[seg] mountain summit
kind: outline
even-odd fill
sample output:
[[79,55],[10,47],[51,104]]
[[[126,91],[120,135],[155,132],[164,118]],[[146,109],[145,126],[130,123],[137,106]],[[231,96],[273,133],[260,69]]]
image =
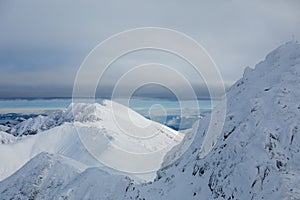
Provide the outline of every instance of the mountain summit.
[[[154,180],[156,172],[161,166],[165,154],[182,140],[183,134],[156,122],[146,119],[141,115],[127,107],[112,101],[104,100],[102,104],[96,103],[73,103],[66,109],[48,116],[40,116],[33,118],[24,121],[12,130],[18,136],[20,136],[16,142],[13,141],[7,144],[0,144],[0,160],[5,160],[0,166],[0,180],[10,175],[33,157],[42,152],[62,155],[80,162],[88,167],[93,167],[97,166],[110,173],[126,175],[136,180],[143,181]],[[7,134],[0,131],[2,140],[8,140]],[[27,133],[35,133],[32,135]]]

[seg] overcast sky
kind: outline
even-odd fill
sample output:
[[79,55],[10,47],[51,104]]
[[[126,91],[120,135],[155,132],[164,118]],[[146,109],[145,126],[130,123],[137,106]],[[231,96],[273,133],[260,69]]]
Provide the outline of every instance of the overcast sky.
[[[241,77],[246,66],[254,67],[261,60],[272,50],[282,44],[294,38],[299,41],[300,33],[300,0],[254,0],[250,1],[232,0],[219,0],[201,1],[197,0],[185,1],[174,0],[166,1],[156,0],[148,1],[144,0],[128,1],[101,1],[47,0],[43,1],[35,0],[20,1],[10,0],[0,0],[0,98],[11,97],[59,97],[71,95],[75,75],[80,65],[89,52],[99,43],[114,34],[128,29],[149,26],[169,28],[182,32],[192,37],[206,49],[219,68],[226,84],[230,85]],[[117,79],[119,70],[118,66],[131,62],[135,57],[130,56],[118,62],[113,70],[107,76],[106,84],[109,91],[109,80]],[[150,62],[153,57],[158,58],[154,52],[150,52],[148,58],[146,51],[138,57],[139,63]],[[163,60],[169,61],[172,65],[176,59],[161,56]],[[203,91],[199,85],[198,92]],[[103,93],[107,93],[103,87]]]

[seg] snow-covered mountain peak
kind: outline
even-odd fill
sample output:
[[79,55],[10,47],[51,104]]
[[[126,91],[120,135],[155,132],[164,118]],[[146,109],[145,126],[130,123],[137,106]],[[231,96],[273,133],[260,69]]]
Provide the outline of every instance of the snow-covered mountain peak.
[[[87,124],[96,123],[102,121],[110,122],[110,124],[114,124],[119,127],[117,129],[122,131],[130,135],[137,136],[132,133],[139,132],[139,137],[143,137],[140,135],[145,133],[144,137],[148,137],[154,134],[149,134],[143,130],[151,128],[153,133],[157,132],[154,127],[159,126],[158,123],[152,121],[147,119],[138,113],[131,109],[113,101],[107,100],[103,100],[102,103],[72,103],[65,109],[57,111],[47,116],[40,115],[36,117],[26,120],[18,124],[8,131],[15,136],[33,135],[39,132],[47,130],[61,125],[65,123],[72,123],[74,122],[83,124]],[[178,132],[170,128],[165,127],[168,131],[174,133],[172,134],[178,135]],[[133,127],[136,131],[131,131]]]
[[66,121],[71,121],[86,122],[90,122],[97,121],[101,120],[101,105],[99,104],[94,103],[90,104],[86,103],[71,103],[67,109],[64,112],[62,116],[65,120]]
[[[183,143],[176,146],[165,156],[165,162],[180,157],[176,162],[158,171],[156,179],[152,182],[145,184],[137,184],[119,175],[110,175],[96,168],[87,169],[83,172],[71,169],[75,174],[58,185],[54,183],[57,189],[49,188],[58,194],[53,196],[54,199],[65,198],[136,199],[204,199],[208,200],[215,199],[221,200],[248,199],[272,199],[295,200],[300,199],[300,92],[300,45],[295,42],[289,42],[269,54],[265,60],[256,65],[254,69],[247,68],[243,77],[232,86],[227,94],[227,107],[225,124],[219,137],[206,145],[211,147],[211,151],[207,151],[205,156],[201,157],[201,148],[207,136],[210,120],[209,114],[199,121],[199,125],[191,131],[196,134],[194,139],[188,135],[184,138]],[[33,173],[25,167],[28,166],[35,171],[34,165],[40,166],[38,162],[31,165],[32,160],[18,172],[0,183],[0,194],[19,197],[19,190],[23,192],[24,185],[41,188],[41,194],[49,194],[48,185],[42,188],[33,179],[23,175]],[[61,143],[55,147],[55,151],[75,159],[74,154],[70,155],[68,146],[63,141],[67,141],[70,137],[62,139],[66,134],[62,131],[67,127],[61,126],[58,131],[48,132],[47,140],[55,133],[63,132],[58,139]],[[106,128],[102,135],[116,137],[114,133],[115,127],[108,123],[112,119],[110,113],[106,117],[101,112],[101,120],[94,123],[100,125],[106,124]],[[184,144],[193,142],[180,158]],[[212,113],[218,115],[222,107],[217,106]],[[109,147],[105,152],[108,158],[112,155]],[[159,138],[153,144],[165,145],[158,142],[166,140]],[[67,162],[62,168],[69,169],[71,163]],[[44,147],[45,143],[38,142],[38,149]],[[104,187],[99,186],[103,183],[98,180],[104,180]],[[124,137],[121,141],[125,141],[132,142]],[[118,118],[123,119],[124,115],[120,114]],[[90,126],[87,132],[92,132]],[[169,131],[166,135],[173,135]],[[40,134],[42,141],[44,134]],[[54,175],[59,172],[52,171]],[[80,128],[86,129],[86,125]],[[146,132],[153,129],[145,129]],[[118,154],[120,159],[124,158]],[[145,142],[142,146],[148,145]],[[9,189],[8,185],[14,189]]]
[[295,65],[299,63],[300,58],[299,47],[299,43],[294,41],[290,41],[282,45],[267,55],[265,59],[256,65],[254,69],[247,67],[244,72],[243,78],[234,85],[241,85],[241,81],[242,82],[260,81],[260,83],[264,83],[265,85],[270,84],[275,82],[282,73],[291,70]]
[[[77,160],[90,167],[100,166],[110,173],[125,174],[137,180],[151,180],[155,178],[155,173],[161,166],[164,156],[170,149],[181,141],[183,137],[182,134],[163,125],[145,118],[141,115],[127,107],[112,101],[106,100],[102,104],[96,103],[74,103],[64,110],[60,111],[48,116],[40,116],[26,120],[15,127],[12,131],[16,136],[29,135],[33,135],[20,138],[17,142],[10,145],[0,146],[1,153],[0,159],[7,159],[6,155],[13,151],[13,158],[0,166],[0,179],[5,178],[34,156],[43,151],[55,154],[58,153],[67,157]],[[0,138],[3,141],[9,141],[5,135],[1,133]],[[168,160],[171,162],[175,160]]]
[[[178,162],[160,171],[157,180],[150,185],[141,186],[130,194],[129,197],[139,196],[139,198],[147,197],[151,199],[196,199],[200,198],[211,199],[300,199],[300,130],[300,92],[299,88],[300,82],[300,45],[295,42],[288,42],[269,54],[265,60],[256,65],[255,69],[246,69],[244,76],[231,87],[227,94],[227,112],[225,124],[221,133],[212,150],[203,159],[199,158],[202,143],[208,128],[209,116],[200,121],[199,130],[194,130],[197,134],[191,146]],[[219,112],[218,107],[212,112]]]

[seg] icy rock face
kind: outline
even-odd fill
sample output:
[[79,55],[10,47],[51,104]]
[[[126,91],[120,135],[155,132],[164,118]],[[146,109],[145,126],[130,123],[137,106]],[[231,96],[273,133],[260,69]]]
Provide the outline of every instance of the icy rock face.
[[259,63],[254,69],[247,69],[242,79],[233,85],[227,94],[227,115],[224,128],[213,150],[203,159],[199,158],[199,150],[208,126],[207,118],[201,121],[195,140],[189,149],[178,162],[158,172],[157,180],[150,184],[136,187],[127,193],[127,198],[164,199],[225,199],[229,200],[236,199],[300,199],[300,69],[300,45],[295,42],[289,42],[270,53],[263,62]]

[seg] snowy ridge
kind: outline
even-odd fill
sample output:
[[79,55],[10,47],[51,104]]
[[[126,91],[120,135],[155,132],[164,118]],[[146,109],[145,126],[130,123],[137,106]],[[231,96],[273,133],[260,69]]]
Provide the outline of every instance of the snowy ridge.
[[89,168],[77,176],[64,187],[56,197],[58,197],[61,199],[79,199],[77,200],[86,199],[112,199],[110,200],[119,199],[124,199],[124,193],[126,189],[125,188],[129,185],[131,181],[128,177],[120,176],[115,175],[112,179],[112,175],[105,172],[98,168]]
[[[74,122],[87,123],[98,122],[102,120],[113,120],[112,112],[114,112],[115,117],[128,121],[128,114],[133,119],[132,121],[138,125],[148,125],[148,123],[159,124],[146,119],[138,113],[118,103],[107,100],[103,100],[102,104],[96,103],[73,103],[67,108],[63,110],[59,110],[47,116],[40,115],[36,117],[26,120],[18,124],[11,129],[4,126],[0,126],[0,130],[8,132],[16,136],[33,135],[40,132],[59,126],[65,123]],[[170,128],[165,127],[168,131],[176,135],[179,133]]]
[[10,134],[9,134],[6,132],[0,130],[0,143],[5,144],[12,143],[16,141],[17,139],[17,138]]
[[112,175],[103,171],[99,168],[87,168],[80,163],[69,158],[58,155],[42,153],[36,156],[8,179],[4,180],[0,185],[0,189],[1,199],[11,199],[11,197],[22,200],[33,199],[98,199],[101,193],[101,199],[121,199],[125,196],[123,191],[117,192],[120,188],[125,188],[130,183],[130,179],[123,176],[115,175],[113,180]]
[[68,183],[74,177],[84,170],[80,168],[80,163],[76,163],[76,161],[68,159],[68,158],[56,155],[52,155],[45,153],[41,153],[34,158],[21,169],[14,174],[8,179],[0,183],[1,199],[10,199],[13,197],[16,199],[48,199],[54,194],[62,190],[66,183]]
[[[101,158],[101,161],[106,159],[117,158],[119,152],[115,150],[120,147],[131,152],[137,152],[150,153],[162,149],[150,158],[151,165],[159,169],[163,161],[164,155],[175,145],[181,141],[182,135],[176,131],[155,122],[150,121],[137,113],[126,107],[110,101],[104,101],[103,105],[97,103],[91,104],[80,103],[72,104],[65,110],[54,114],[50,116],[40,116],[24,121],[19,127],[17,132],[21,135],[28,131],[40,132],[39,134],[29,135],[25,137],[19,137],[16,141],[14,136],[0,132],[1,140],[11,144],[0,145],[0,160],[7,160],[0,165],[0,180],[5,178],[13,173],[33,157],[42,152],[46,152],[54,154],[59,154],[78,161],[89,167],[100,167],[101,169],[110,173],[125,174],[136,180],[142,181],[154,179],[155,175],[155,171],[150,171],[144,174],[132,174],[117,172],[102,164],[97,159]],[[159,133],[152,140],[138,140],[129,135],[124,134],[120,128],[113,122],[114,118],[119,119],[122,123],[131,128],[130,133],[138,136],[141,129],[137,128],[133,128],[132,121],[141,123],[150,124],[142,129],[144,134],[152,134],[153,130]],[[113,164],[116,169],[132,165],[128,157],[123,159],[118,159]],[[99,154],[96,159],[86,147],[96,149]],[[139,162],[135,166],[143,169],[150,164],[146,162]],[[118,114],[114,116],[114,112],[111,107],[113,104]],[[132,120],[126,115],[129,110]]]
[[[264,61],[260,63],[253,69],[247,68],[242,79],[232,86],[227,95],[228,108],[226,121],[222,133],[212,151],[203,160],[199,157],[201,144],[208,125],[208,119],[201,120],[197,135],[192,145],[179,161],[173,165],[159,171],[157,180],[149,185],[138,186],[128,194],[128,198],[165,199],[235,199],[300,199],[300,111],[300,92],[299,88],[300,82],[300,44],[293,42],[289,42],[269,54]],[[217,108],[212,112],[218,112]]]
[[100,120],[101,112],[99,107],[104,107],[99,104],[90,104],[79,103],[75,104],[71,104],[67,109],[57,111],[52,113],[48,116],[39,115],[39,116],[26,120],[20,123],[13,127],[10,133],[16,136],[31,135],[56,127],[68,122],[75,122],[73,121],[82,122],[94,122]]

